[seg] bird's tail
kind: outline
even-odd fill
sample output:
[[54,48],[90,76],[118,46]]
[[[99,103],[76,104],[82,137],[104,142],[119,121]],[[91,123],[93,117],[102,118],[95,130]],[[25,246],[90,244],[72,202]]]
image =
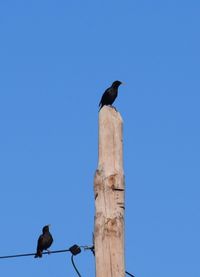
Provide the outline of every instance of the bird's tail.
[[99,103],[99,112],[103,106],[103,104],[101,103]]
[[39,258],[37,257],[42,258],[42,251],[38,250],[37,250],[37,252],[34,257],[35,258]]

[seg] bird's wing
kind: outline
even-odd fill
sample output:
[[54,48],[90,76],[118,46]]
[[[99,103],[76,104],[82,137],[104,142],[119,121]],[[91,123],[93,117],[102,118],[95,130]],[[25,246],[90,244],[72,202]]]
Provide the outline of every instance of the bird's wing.
[[38,237],[37,249],[38,249],[42,250],[43,246],[43,239],[44,241],[43,235],[40,235],[39,239]]
[[99,103],[99,107],[102,105],[106,96],[109,91],[110,88],[106,89],[102,96],[102,97]]
[[43,243],[42,241],[43,245],[43,249],[46,249],[50,247],[53,242],[53,238],[51,234],[50,233],[46,233],[48,234],[45,234],[43,238]]

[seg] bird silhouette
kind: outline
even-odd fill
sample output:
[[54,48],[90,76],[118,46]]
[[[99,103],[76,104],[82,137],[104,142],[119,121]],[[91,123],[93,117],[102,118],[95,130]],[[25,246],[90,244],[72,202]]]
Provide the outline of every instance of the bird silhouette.
[[100,109],[99,110],[105,105],[112,105],[116,98],[118,94],[118,88],[122,83],[123,82],[116,80],[118,81],[114,81],[110,87],[106,89],[102,96],[101,100],[99,104]]
[[42,254],[43,250],[47,250],[48,251],[47,249],[50,247],[53,242],[53,238],[50,232],[49,231],[49,226],[51,225],[48,225],[44,226],[42,230],[42,234],[39,236],[37,246],[37,251],[35,255],[35,258],[39,257],[40,259],[42,256]]

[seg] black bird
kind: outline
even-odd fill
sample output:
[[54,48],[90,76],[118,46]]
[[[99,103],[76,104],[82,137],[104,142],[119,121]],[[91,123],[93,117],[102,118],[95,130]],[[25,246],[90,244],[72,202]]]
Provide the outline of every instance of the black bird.
[[53,242],[53,238],[50,232],[49,231],[49,226],[51,225],[48,225],[44,226],[42,230],[42,234],[39,236],[37,246],[37,251],[35,255],[35,258],[40,257],[41,259],[42,255],[43,250],[47,250],[51,245]]
[[114,81],[111,86],[107,89],[105,91],[103,95],[99,104],[100,109],[99,110],[105,105],[112,105],[116,98],[118,94],[118,87],[123,83],[119,81]]

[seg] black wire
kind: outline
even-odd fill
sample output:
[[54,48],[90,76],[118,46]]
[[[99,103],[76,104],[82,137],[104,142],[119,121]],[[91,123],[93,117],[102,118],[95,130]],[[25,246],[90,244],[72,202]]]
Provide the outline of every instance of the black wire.
[[[21,257],[29,256],[33,256],[37,253],[27,253],[23,254],[10,255],[4,256],[0,256],[0,259],[14,258]],[[45,255],[48,254],[53,254],[66,252],[70,252],[70,249],[64,249],[64,250],[48,251],[41,253]],[[80,247],[85,249],[83,250],[89,250],[93,247],[85,246],[80,246]]]
[[[5,256],[0,256],[0,259],[4,259],[13,258],[29,256],[34,256],[37,254],[35,253],[26,253],[24,254],[9,255]],[[47,251],[42,253],[43,255],[50,254],[55,254],[59,253],[70,252],[70,249],[63,249],[63,250]],[[72,264],[75,270],[79,277],[82,277],[75,264],[74,261],[73,256],[74,256],[72,253],[71,260]],[[93,253],[93,247],[85,246],[80,246],[80,247],[85,249],[86,250],[91,250]],[[126,271],[125,272],[126,274],[132,277],[136,277],[134,275]]]
[[74,258],[73,260],[74,255],[72,253],[71,260],[72,264],[79,277],[81,277],[81,275],[76,266],[74,262]]
[[134,275],[126,271],[125,272],[126,274],[132,277],[136,277]]
[[[6,256],[0,256],[0,259],[14,258],[28,256],[33,256],[37,253],[27,253],[25,254],[10,255]],[[46,254],[54,254],[59,253],[68,252],[71,250],[67,249],[64,249],[64,250],[48,251],[41,253],[45,255]]]

